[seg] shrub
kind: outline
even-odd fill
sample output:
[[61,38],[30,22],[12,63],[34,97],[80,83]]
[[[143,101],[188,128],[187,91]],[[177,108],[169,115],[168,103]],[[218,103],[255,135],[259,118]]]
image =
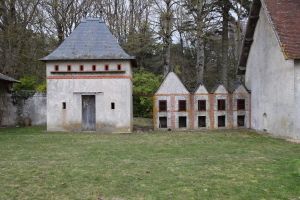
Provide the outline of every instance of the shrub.
[[135,73],[134,72],[133,85],[133,98],[134,116],[137,117],[151,117],[152,115],[152,97],[158,88],[160,84],[162,77],[150,72],[143,70],[141,70]]
[[33,76],[26,76],[20,79],[20,83],[14,84],[13,89],[13,90],[17,92],[23,90],[35,90],[35,88],[37,84],[37,79]]
[[41,93],[45,93],[47,90],[46,81],[44,81],[44,82],[36,86],[36,91]]

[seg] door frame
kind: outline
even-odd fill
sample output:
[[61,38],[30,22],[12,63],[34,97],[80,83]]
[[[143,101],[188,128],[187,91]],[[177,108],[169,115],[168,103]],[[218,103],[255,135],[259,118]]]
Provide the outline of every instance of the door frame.
[[[81,97],[81,130],[86,132],[87,131],[96,131],[96,120],[97,122],[96,117],[96,95],[94,94],[82,94]],[[92,126],[94,127],[90,129],[86,129],[84,126],[84,109],[83,102],[84,96],[93,97],[94,101],[94,106],[93,104],[94,110],[93,114],[94,116],[94,121]]]

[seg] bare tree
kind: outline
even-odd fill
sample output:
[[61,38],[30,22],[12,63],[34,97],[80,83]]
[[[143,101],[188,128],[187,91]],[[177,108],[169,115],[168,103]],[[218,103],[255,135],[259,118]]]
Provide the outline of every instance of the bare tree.
[[31,53],[27,47],[30,47],[32,44],[29,38],[31,35],[30,29],[33,29],[36,20],[37,10],[40,0],[30,0],[26,1],[18,0],[2,0],[0,3],[0,54],[1,58],[0,61],[0,68],[2,72],[10,74],[19,76],[24,73],[26,66],[23,61],[34,55],[29,54]]
[[73,30],[78,24],[82,18],[90,12],[90,8],[93,2],[92,0],[43,0],[42,4],[42,8],[47,12],[48,18],[51,22],[48,28],[51,29],[55,28],[59,43],[61,43]]
[[168,72],[173,71],[173,67],[171,66],[170,65],[171,54],[172,36],[175,31],[174,26],[174,12],[175,8],[174,8],[178,3],[178,1],[174,0],[164,0],[162,1],[154,0],[159,16],[159,24],[158,22],[159,28],[158,35],[162,38],[163,46],[163,71],[165,76]]
[[204,40],[205,34],[206,18],[208,10],[206,9],[207,5],[206,0],[185,0],[183,5],[186,7],[189,17],[189,21],[187,21],[187,30],[190,31],[194,31],[195,33],[195,38],[196,60],[196,68],[197,80],[201,82],[203,82],[204,74]]

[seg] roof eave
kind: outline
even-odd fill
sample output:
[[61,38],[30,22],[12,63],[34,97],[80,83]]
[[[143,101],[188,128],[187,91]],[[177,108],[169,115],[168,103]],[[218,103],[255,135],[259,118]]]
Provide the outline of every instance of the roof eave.
[[259,0],[254,0],[250,11],[249,19],[247,24],[246,31],[243,41],[242,50],[241,52],[239,61],[237,74],[240,75],[241,75],[245,74],[247,62],[251,46],[252,46],[254,34],[257,23],[259,19],[259,13],[262,6],[261,1]]
[[121,58],[53,58],[49,59],[45,57],[38,60],[41,61],[46,62],[63,61],[92,61],[99,60],[97,61],[102,60],[136,60],[135,57]]

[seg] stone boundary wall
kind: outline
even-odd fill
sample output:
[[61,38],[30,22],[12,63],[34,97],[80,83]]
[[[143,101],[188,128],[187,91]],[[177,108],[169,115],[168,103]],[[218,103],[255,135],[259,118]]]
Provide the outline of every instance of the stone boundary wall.
[[23,104],[21,108],[21,112],[22,113],[18,114],[18,105],[14,104],[13,99],[11,94],[6,94],[1,97],[0,106],[0,126],[5,126],[28,125],[46,125],[46,119],[47,119],[46,115],[47,107],[46,108],[47,103],[47,99],[46,94],[42,93],[35,93],[33,96],[27,99],[22,102]]

